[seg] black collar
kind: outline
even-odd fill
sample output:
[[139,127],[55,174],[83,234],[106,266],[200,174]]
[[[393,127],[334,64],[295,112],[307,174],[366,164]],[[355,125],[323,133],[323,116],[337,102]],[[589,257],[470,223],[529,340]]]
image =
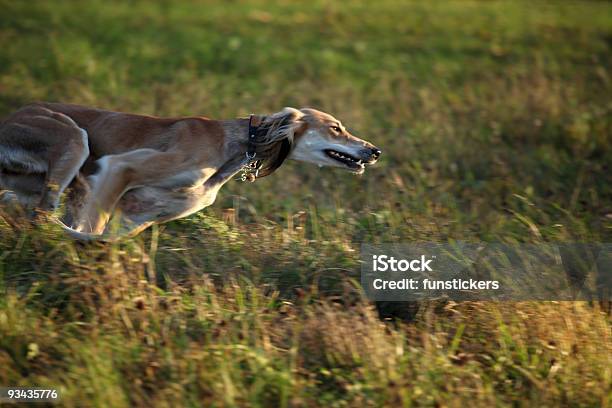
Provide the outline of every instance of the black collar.
[[251,114],[249,118],[249,128],[248,132],[247,151],[246,155],[250,163],[255,158],[256,154],[256,142],[255,144],[258,128],[258,124],[254,124],[254,115]]
[[247,145],[246,158],[247,160],[245,165],[243,166],[241,180],[246,181],[247,180],[253,182],[257,178],[259,170],[262,164],[262,160],[255,159],[257,146],[256,142],[257,134],[261,120],[252,113],[249,118],[249,124]]

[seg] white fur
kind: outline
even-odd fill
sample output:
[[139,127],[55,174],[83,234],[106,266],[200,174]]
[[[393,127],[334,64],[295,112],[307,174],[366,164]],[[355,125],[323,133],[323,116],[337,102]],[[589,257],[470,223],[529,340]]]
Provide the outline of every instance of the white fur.
[[289,157],[290,159],[305,162],[311,163],[323,166],[328,166],[344,168],[345,165],[327,156],[324,151],[329,149],[350,155],[354,157],[358,157],[363,146],[359,145],[354,147],[332,141],[327,137],[322,136],[317,129],[309,129],[305,134],[300,137],[295,147]]

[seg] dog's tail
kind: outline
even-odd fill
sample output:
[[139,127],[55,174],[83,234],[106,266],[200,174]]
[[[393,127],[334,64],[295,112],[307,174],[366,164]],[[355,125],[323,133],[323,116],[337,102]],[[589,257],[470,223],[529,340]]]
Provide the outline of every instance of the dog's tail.
[[85,233],[74,229],[68,226],[58,218],[54,217],[53,216],[52,221],[57,224],[72,238],[83,241],[107,241],[107,237],[102,234]]
[[57,224],[66,232],[68,236],[76,240],[91,242],[97,241],[98,242],[113,243],[136,236],[145,229],[149,227],[152,223],[145,223],[134,229],[125,231],[120,231],[116,233],[104,233],[102,234],[90,233],[79,231],[67,225],[57,217],[53,217],[52,221]]
[[95,241],[102,242],[116,242],[120,240],[126,236],[117,235],[99,234],[81,232],[67,225],[57,217],[53,217],[52,221],[57,224],[66,232],[68,236],[74,239],[81,241],[87,241],[91,242]]

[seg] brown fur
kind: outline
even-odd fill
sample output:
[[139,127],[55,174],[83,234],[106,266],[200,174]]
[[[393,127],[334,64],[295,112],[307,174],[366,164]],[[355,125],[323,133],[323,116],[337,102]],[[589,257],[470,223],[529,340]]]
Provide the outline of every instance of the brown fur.
[[[36,103],[17,111],[0,125],[0,190],[16,190],[26,202],[45,210],[54,209],[67,186],[72,182],[68,215],[63,219],[72,226],[64,226],[71,234],[80,238],[97,237],[106,232],[111,218],[116,216],[124,230],[139,231],[154,223],[182,217],[211,204],[219,188],[241,169],[248,161],[246,157],[248,119],[214,120],[203,117],[163,118],[110,111],[68,104]],[[278,113],[255,118],[260,122],[257,133],[256,159],[261,161],[260,178],[271,174],[291,155],[300,160],[363,171],[363,164],[349,166],[325,156],[324,147],[334,147],[367,163],[373,163],[380,152],[370,144],[349,134],[346,130],[330,130],[338,121],[329,115],[315,110],[286,108]],[[44,180],[37,186],[35,179]]]

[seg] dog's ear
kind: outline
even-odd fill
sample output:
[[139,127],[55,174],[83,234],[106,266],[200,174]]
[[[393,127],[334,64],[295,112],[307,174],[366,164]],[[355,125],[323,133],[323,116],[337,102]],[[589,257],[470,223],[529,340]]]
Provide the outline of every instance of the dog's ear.
[[291,107],[284,107],[283,109],[275,114],[271,116],[279,115],[279,116],[284,118],[289,122],[296,123],[302,119],[305,115],[302,111]]
[[293,139],[294,137],[293,143],[295,143],[295,137],[298,137],[305,133],[308,127],[308,122],[304,120],[303,121],[303,117],[301,117],[294,123],[293,134]]
[[304,113],[296,109],[286,106],[283,110],[268,116],[264,120],[257,130],[258,134],[257,140],[260,148],[256,151],[263,161],[259,173],[258,178],[264,177],[272,173],[282,165],[289,155],[294,145],[294,136],[300,134],[305,130],[307,126],[305,121],[303,121]]
[[306,115],[298,110],[290,107],[286,107],[282,110],[270,115],[266,116],[263,122],[259,127],[258,132],[259,133],[258,137],[259,143],[267,144],[284,139],[293,139],[294,133],[298,130],[303,127],[304,123],[302,119]]
[[271,174],[282,165],[289,155],[293,147],[293,143],[287,138],[282,140],[275,145],[273,150],[274,152],[271,156],[264,160],[260,169],[258,173],[257,178],[265,177]]
[[290,107],[286,107],[280,112],[285,114],[286,120],[287,125],[291,127],[292,134],[288,136],[290,137],[292,145],[294,142],[293,137],[299,136],[305,132],[308,126],[308,124],[304,119],[306,115],[304,111],[300,110]]

